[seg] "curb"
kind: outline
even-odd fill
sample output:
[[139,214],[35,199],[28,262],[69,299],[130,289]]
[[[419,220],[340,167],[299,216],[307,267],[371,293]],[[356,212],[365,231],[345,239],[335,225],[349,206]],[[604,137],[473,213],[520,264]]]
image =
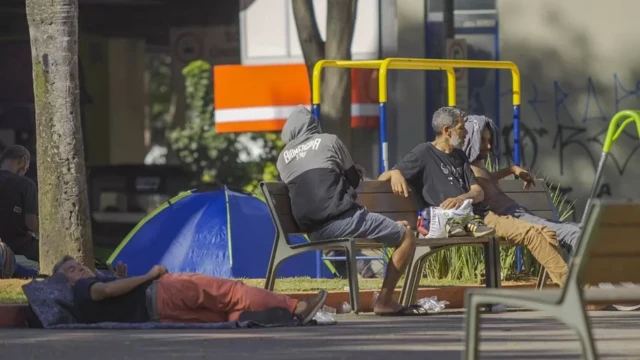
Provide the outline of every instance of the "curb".
[[[483,284],[476,286],[452,286],[421,288],[418,290],[417,299],[428,297],[436,296],[439,301],[448,301],[447,309],[460,309],[464,307],[464,295],[466,290],[472,288],[484,288]],[[0,304],[0,328],[22,328],[26,327],[26,317],[27,305],[23,304],[8,304],[4,305]],[[330,291],[325,305],[337,309],[337,313],[343,313],[343,303],[349,303],[349,291]],[[380,290],[360,290],[360,296],[361,312],[373,312],[373,295]],[[302,300],[316,293],[314,292],[295,292],[291,293],[281,293],[295,299]],[[532,289],[535,285],[526,284],[522,285],[504,285],[503,288],[516,289]],[[400,289],[396,289],[393,297],[397,300],[400,294]]]
[[[416,299],[436,296],[439,302],[444,300],[449,302],[446,308],[453,309],[460,309],[464,308],[464,294],[467,289],[478,288],[484,288],[483,284],[476,286],[455,286],[435,287],[419,288]],[[344,303],[349,303],[349,291],[331,291],[328,296],[326,306],[336,309],[338,313],[343,313],[342,308]],[[373,295],[380,290],[360,290],[360,300],[361,312],[373,312]],[[293,292],[284,294],[295,299],[302,300],[316,293],[313,292]],[[505,285],[501,288],[518,289],[533,289],[535,285],[526,284],[522,285]],[[400,289],[396,289],[394,293],[394,299],[398,300],[400,293]],[[549,283],[547,287],[553,286]]]
[[26,327],[26,317],[27,305],[21,304],[0,304],[0,328],[22,328]]

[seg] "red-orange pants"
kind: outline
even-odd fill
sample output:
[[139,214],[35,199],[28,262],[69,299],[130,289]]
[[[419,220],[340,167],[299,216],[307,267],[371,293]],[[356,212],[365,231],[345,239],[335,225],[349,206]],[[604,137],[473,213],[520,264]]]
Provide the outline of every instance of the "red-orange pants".
[[158,320],[164,322],[194,323],[235,321],[243,311],[259,311],[274,307],[286,308],[293,313],[298,301],[282,294],[277,294],[267,290],[246,285],[239,281],[198,274],[166,274],[157,281],[156,292],[156,309]]

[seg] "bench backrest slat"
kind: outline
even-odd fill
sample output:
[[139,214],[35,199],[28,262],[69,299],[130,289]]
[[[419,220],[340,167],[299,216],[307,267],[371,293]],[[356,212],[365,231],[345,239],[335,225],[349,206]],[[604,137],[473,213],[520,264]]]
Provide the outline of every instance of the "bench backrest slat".
[[374,212],[387,217],[395,221],[407,221],[415,230],[417,219],[417,208],[411,194],[407,197],[401,197],[393,193],[389,182],[375,181],[366,181],[361,183],[357,190],[358,194],[358,203],[366,207],[369,211]]
[[[358,194],[358,203],[371,211],[390,218],[395,221],[407,221],[415,229],[417,217],[417,209],[411,197],[404,198],[393,194],[389,182],[373,181],[366,181],[361,183],[357,190]],[[275,213],[271,212],[277,227],[280,226],[284,235],[297,233],[301,232],[294,219],[292,214],[291,203],[286,184],[279,182],[262,182],[261,187],[271,211],[274,209]]]
[[556,219],[556,213],[553,211],[532,211],[533,214],[539,217],[547,219]]
[[281,182],[261,182],[260,185],[266,200],[277,230],[282,233],[281,236],[288,239],[287,235],[291,234],[302,233],[292,215],[290,198],[288,194],[288,189],[285,183]]
[[536,179],[536,185],[531,187],[528,189],[523,189],[523,180],[503,180],[499,181],[499,186],[505,194],[522,206],[527,208],[536,215],[545,218],[557,220],[557,212],[548,192],[548,189],[543,179]]
[[595,238],[586,250],[589,257],[585,278],[585,283],[594,284],[602,282],[618,283],[623,282],[640,282],[640,201],[629,202],[620,200],[612,202],[610,201],[598,203],[599,215],[594,220],[598,223],[595,227],[592,234]]

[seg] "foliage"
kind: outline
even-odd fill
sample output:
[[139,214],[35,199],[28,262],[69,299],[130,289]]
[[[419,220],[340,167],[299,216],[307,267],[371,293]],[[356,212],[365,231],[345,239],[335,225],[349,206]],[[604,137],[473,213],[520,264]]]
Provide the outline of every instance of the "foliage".
[[274,163],[283,144],[276,133],[216,134],[215,129],[211,64],[199,60],[191,63],[182,70],[185,80],[187,111],[186,125],[167,131],[168,139],[172,149],[177,155],[181,163],[200,176],[201,182],[223,184],[253,192],[260,180],[274,180],[277,175]]
[[167,54],[151,54],[147,57],[149,73],[149,106],[151,124],[154,129],[160,129],[164,130],[169,124],[170,120],[171,106],[171,56]]

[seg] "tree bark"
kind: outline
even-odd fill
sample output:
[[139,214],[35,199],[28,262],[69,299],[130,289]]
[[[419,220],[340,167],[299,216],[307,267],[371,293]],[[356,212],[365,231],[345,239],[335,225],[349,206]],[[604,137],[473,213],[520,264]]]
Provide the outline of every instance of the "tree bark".
[[312,0],[291,0],[292,8],[296,25],[298,36],[308,72],[309,85],[311,86],[313,69],[315,64],[320,60],[325,59],[325,43],[320,34],[316,19],[315,12]]
[[[327,68],[323,79],[321,115],[324,129],[328,132],[338,135],[350,151],[351,147],[351,69]],[[327,19],[327,40],[325,46],[325,55],[327,59],[336,60],[351,60],[351,48],[355,24],[357,4],[357,0],[328,0]]]
[[[316,19],[312,0],[292,0],[293,11],[303,54],[309,75],[310,86],[313,68],[316,62],[323,59],[340,60],[351,60],[351,47],[356,16],[357,0],[327,0],[327,38],[325,43],[321,38]],[[344,69],[326,68],[324,71],[322,88],[321,123],[324,132],[336,134],[350,149],[351,143],[351,69]]]
[[53,265],[64,254],[75,256],[79,261],[92,268],[94,264],[83,145],[79,103],[78,54],[78,0],[26,0],[26,7],[31,43],[36,121],[37,155],[39,193],[40,263],[41,273],[49,273]]
[[444,32],[445,39],[451,39],[455,38],[454,8],[455,8],[454,0],[444,0],[443,14]]

